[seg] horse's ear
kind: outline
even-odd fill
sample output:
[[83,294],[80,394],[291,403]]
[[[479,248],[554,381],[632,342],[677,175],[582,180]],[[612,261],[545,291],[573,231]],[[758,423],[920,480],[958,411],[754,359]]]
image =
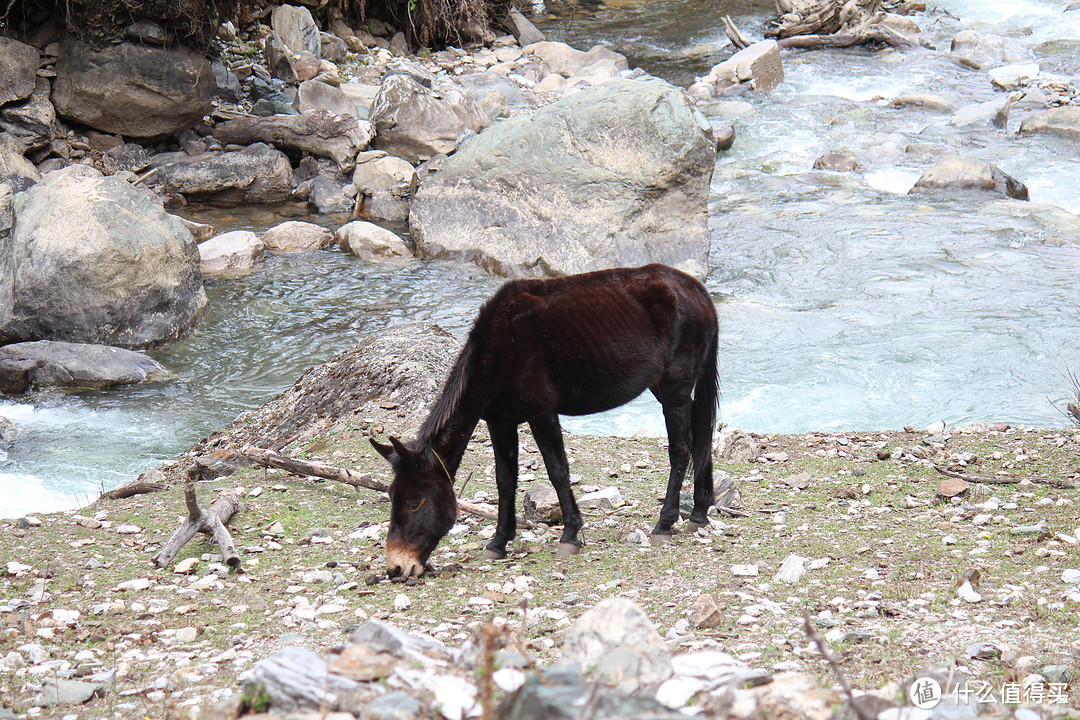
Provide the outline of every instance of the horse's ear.
[[394,451],[397,453],[398,457],[414,467],[418,466],[422,457],[392,435],[389,439]]
[[388,460],[390,460],[390,457],[395,451],[394,447],[390,445],[385,445],[378,442],[374,438],[369,438],[370,443],[378,453]]

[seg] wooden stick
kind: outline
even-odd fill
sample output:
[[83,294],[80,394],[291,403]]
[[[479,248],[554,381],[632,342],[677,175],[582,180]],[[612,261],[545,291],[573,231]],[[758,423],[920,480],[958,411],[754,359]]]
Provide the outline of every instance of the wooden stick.
[[236,490],[228,490],[218,497],[205,512],[198,505],[194,488],[194,478],[190,475],[185,488],[185,500],[188,510],[188,516],[153,558],[155,565],[160,568],[166,567],[174,560],[184,546],[196,533],[201,532],[210,535],[221,551],[226,564],[234,568],[239,565],[240,560],[232,539],[225,525],[236,511],[238,500]]
[[[938,465],[933,466],[940,473],[949,477],[957,478],[973,484],[978,483],[1001,485],[1019,484],[1025,478],[1013,477],[993,477],[970,475]],[[1074,485],[1066,480],[1057,478],[1027,477],[1029,481],[1036,484],[1044,484],[1061,489],[1073,489]]]
[[[373,479],[368,473],[360,473],[350,469],[333,466],[321,462],[304,460],[283,455],[273,451],[246,445],[240,452],[243,456],[254,463],[264,466],[284,470],[298,476],[313,476],[338,481],[356,487],[361,487],[379,492],[388,492],[390,486]],[[461,512],[478,517],[498,521],[497,513],[475,503],[458,500],[457,505]],[[533,529],[534,523],[520,518],[516,518],[517,528]]]
[[743,36],[731,19],[729,15],[724,15],[722,19],[726,35],[735,47],[739,49],[744,49],[750,45],[749,41]]

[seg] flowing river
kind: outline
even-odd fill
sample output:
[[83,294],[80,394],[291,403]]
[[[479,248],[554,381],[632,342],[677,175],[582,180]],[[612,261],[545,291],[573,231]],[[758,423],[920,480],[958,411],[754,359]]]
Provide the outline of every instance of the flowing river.
[[[993,421],[1057,427],[1068,423],[1055,407],[1072,395],[1067,372],[1080,369],[1080,324],[1075,287],[1080,260],[1080,157],[1075,143],[1047,136],[1017,137],[1018,117],[1003,132],[987,123],[952,127],[949,114],[885,107],[888,100],[905,93],[937,93],[957,108],[996,97],[985,73],[963,68],[937,52],[856,49],[784,52],[786,80],[777,90],[714,104],[708,114],[736,123],[736,145],[718,158],[709,204],[713,240],[708,281],[721,317],[722,422],[751,431],[857,430]],[[41,394],[0,400],[0,414],[15,424],[0,455],[0,517],[74,507],[154,466],[290,386],[304,370],[357,343],[363,335],[403,320],[432,320],[463,337],[478,306],[502,282],[473,267],[419,260],[399,265],[368,265],[334,250],[290,257],[272,257],[251,277],[206,281],[213,311],[196,333],[154,356],[178,374],[173,382],[107,391]],[[747,37],[761,38],[773,3],[678,0],[629,1],[555,13],[540,26],[551,37],[585,49],[600,42],[626,54],[635,65],[684,87],[731,53],[720,21],[728,13]],[[963,1],[928,3],[937,10],[916,18],[934,47],[947,51],[952,34],[966,27],[1020,37],[1035,49],[1044,72],[1080,76],[1080,13],[1062,14],[1067,2]],[[906,149],[922,142],[994,163],[1029,186],[1029,204],[989,194],[934,197],[906,194],[932,159]],[[658,404],[644,397],[619,410],[593,417],[565,420],[574,432],[664,434]],[[245,228],[259,231],[288,218],[267,209],[189,212],[221,230]],[[844,152],[859,163],[856,173],[813,171],[814,160],[825,152]],[[335,228],[342,218],[313,218]]]

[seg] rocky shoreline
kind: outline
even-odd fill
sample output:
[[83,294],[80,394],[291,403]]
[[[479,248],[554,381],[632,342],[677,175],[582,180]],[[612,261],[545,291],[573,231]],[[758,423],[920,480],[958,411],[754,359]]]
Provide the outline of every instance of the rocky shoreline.
[[[727,429],[716,437],[718,501],[708,527],[659,548],[646,541],[665,476],[666,450],[657,438],[567,438],[577,493],[587,516],[585,552],[568,559],[555,559],[557,533],[542,502],[548,486],[535,446],[526,438],[522,458],[522,505],[535,526],[521,532],[505,562],[478,559],[494,523],[465,515],[432,559],[437,573],[398,584],[380,573],[388,510],[385,496],[337,483],[237,465],[237,449],[254,442],[379,478],[386,471],[366,439],[411,432],[437,388],[428,381],[453,355],[457,343],[435,327],[416,325],[395,330],[306,373],[292,390],[240,419],[167,467],[170,474],[197,465],[211,478],[195,488],[204,507],[221,491],[242,501],[230,525],[241,558],[237,569],[225,565],[216,549],[191,542],[176,562],[157,570],[151,561],[184,513],[180,488],[118,500],[102,500],[77,511],[0,522],[0,547],[8,559],[0,577],[0,615],[5,639],[0,678],[9,717],[230,717],[267,711],[276,717],[395,718],[564,717],[571,697],[579,718],[834,718],[1075,718],[1080,645],[1070,640],[1080,599],[1075,502],[1077,431],[989,426],[839,434],[755,435]],[[492,500],[490,443],[481,427],[462,465],[465,497],[482,505]],[[944,692],[934,708],[914,708],[914,688],[930,677]],[[410,363],[399,358],[403,345],[422,349]],[[854,702],[840,685],[855,687]]]

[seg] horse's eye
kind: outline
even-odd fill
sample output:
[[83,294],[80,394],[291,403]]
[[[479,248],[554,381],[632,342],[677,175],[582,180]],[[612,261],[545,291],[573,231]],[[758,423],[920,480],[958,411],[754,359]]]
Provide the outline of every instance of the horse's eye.
[[410,513],[414,513],[418,512],[425,503],[427,498],[423,498],[418,501],[406,502],[406,508]]

